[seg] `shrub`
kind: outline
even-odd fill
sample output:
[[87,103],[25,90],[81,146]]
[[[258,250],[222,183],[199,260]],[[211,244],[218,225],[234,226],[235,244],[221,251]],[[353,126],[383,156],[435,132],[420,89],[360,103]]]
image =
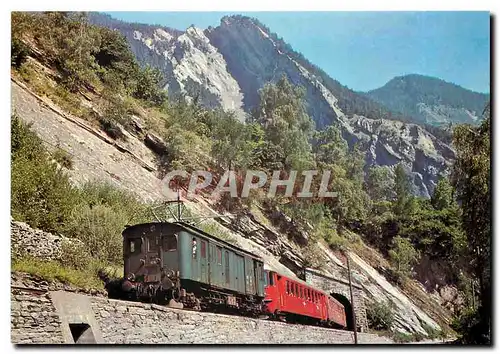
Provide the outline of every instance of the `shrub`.
[[413,341],[414,340],[414,336],[412,334],[408,334],[404,333],[398,331],[393,334],[393,340],[397,343],[408,343]]
[[74,211],[71,216],[66,232],[67,237],[74,237],[84,242],[92,256],[102,261],[106,261],[114,264],[122,262],[122,239],[121,234],[125,226],[133,222],[137,223],[147,221],[149,221],[146,205],[136,200],[134,196],[109,184],[103,183],[87,183],[81,188],[80,193],[82,202]]
[[427,334],[427,338],[431,339],[435,339],[443,337],[442,336],[443,331],[438,330],[424,322],[422,322],[421,325],[424,330]]
[[73,163],[71,155],[66,151],[59,147],[52,153],[52,157],[62,166],[68,169],[72,169],[73,165]]
[[19,69],[26,61],[29,55],[29,49],[21,40],[14,38],[13,37],[11,44],[11,66],[16,67],[14,68]]
[[343,237],[339,235],[335,229],[332,228],[321,230],[321,234],[323,238],[327,243],[332,250],[342,250],[347,244],[347,240]]
[[11,214],[14,219],[27,222],[33,227],[42,229],[49,232],[62,232],[73,211],[80,201],[78,191],[71,184],[67,175],[52,162],[48,159],[48,154],[39,138],[23,123],[16,116],[11,121],[11,155],[12,159],[11,170]]
[[318,269],[322,269],[326,265],[326,261],[321,251],[315,242],[309,241],[307,246],[303,250],[302,255],[303,253],[304,262],[303,267],[310,267]]
[[79,270],[87,269],[92,260],[90,253],[88,249],[83,243],[74,241],[64,240],[61,245],[61,258],[60,260],[62,265]]
[[388,303],[378,302],[373,302],[367,306],[367,316],[369,327],[376,330],[390,330],[392,325],[394,321],[394,315],[392,310]]

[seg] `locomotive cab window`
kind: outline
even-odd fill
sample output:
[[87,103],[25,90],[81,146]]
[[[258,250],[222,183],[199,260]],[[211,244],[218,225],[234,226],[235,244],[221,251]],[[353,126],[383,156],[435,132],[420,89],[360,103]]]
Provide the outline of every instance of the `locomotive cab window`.
[[177,249],[177,235],[175,234],[171,235],[167,235],[163,236],[163,245],[164,251],[176,251]]
[[160,247],[160,239],[158,236],[154,235],[155,236],[151,236],[147,239],[148,251],[148,252],[153,251],[157,251]]
[[141,252],[141,243],[142,243],[140,238],[134,238],[128,240],[128,253],[131,254],[137,254]]

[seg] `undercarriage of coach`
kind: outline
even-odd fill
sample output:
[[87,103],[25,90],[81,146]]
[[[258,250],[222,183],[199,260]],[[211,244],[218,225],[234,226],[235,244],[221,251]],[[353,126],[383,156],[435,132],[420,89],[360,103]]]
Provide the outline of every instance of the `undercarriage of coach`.
[[143,276],[143,275],[136,276],[131,274],[124,278],[110,278],[105,272],[101,271],[98,276],[104,283],[109,298],[124,300],[158,304],[175,308],[183,308],[199,311],[216,312],[249,316],[258,316],[262,315],[262,298],[254,296],[245,295],[228,291],[224,289],[216,289],[207,284],[190,281],[181,281],[176,274],[169,272],[164,273],[162,278],[159,274],[156,281],[150,281],[156,278],[154,275]]

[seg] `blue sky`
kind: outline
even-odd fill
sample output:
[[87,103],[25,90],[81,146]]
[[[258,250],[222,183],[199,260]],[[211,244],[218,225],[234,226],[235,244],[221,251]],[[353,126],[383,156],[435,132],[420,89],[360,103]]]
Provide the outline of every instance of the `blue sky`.
[[[362,91],[378,88],[395,76],[413,73],[434,76],[478,92],[490,92],[490,20],[488,12],[247,12],[239,12],[239,14],[255,17],[276,33],[309,60],[323,69],[332,77],[352,89]],[[224,12],[108,12],[112,17],[128,21],[162,25],[182,30],[193,24],[204,29],[210,26],[219,26],[221,17],[236,13]]]

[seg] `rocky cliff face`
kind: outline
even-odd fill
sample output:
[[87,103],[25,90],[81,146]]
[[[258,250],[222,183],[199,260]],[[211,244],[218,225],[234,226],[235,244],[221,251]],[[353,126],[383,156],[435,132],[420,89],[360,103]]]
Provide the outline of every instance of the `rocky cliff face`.
[[202,30],[193,26],[183,32],[172,29],[138,24],[128,24],[118,21],[112,20],[108,17],[97,14],[91,14],[90,21],[119,30],[127,39],[133,52],[141,63],[148,64],[161,70],[164,77],[164,86],[171,96],[182,94],[191,99],[196,98],[204,105],[211,108],[220,107],[234,111],[240,120],[244,120],[244,113],[242,109],[243,96],[238,83],[227,70],[225,60],[218,50],[211,43]]
[[454,151],[448,146],[429,133],[419,125],[381,119],[375,120],[356,115],[349,119],[349,126],[353,128],[348,133],[350,141],[356,140],[366,148],[366,160],[369,165],[392,166],[401,162],[411,177],[415,195],[430,196],[437,180],[441,174],[449,172],[454,155]]
[[[180,92],[190,97],[198,96],[202,103],[210,107],[219,106],[227,110],[234,110],[241,120],[258,105],[259,90],[266,82],[278,80],[282,75],[286,75],[290,81],[305,88],[308,112],[319,130],[334,123],[339,125],[350,146],[359,141],[365,151],[368,165],[380,165],[393,166],[402,161],[413,177],[415,193],[429,198],[440,174],[446,173],[454,155],[453,150],[441,142],[425,130],[416,125],[387,119],[375,119],[370,113],[377,109],[376,103],[365,97],[347,89],[316,68],[268,30],[265,26],[250,18],[239,16],[224,17],[218,27],[203,31],[192,26],[182,33],[168,28],[123,23],[95,13],[91,18],[91,22],[117,29],[123,33],[140,61],[161,68],[166,79],[165,87],[172,94]],[[360,111],[366,114],[360,115],[352,114]]]

